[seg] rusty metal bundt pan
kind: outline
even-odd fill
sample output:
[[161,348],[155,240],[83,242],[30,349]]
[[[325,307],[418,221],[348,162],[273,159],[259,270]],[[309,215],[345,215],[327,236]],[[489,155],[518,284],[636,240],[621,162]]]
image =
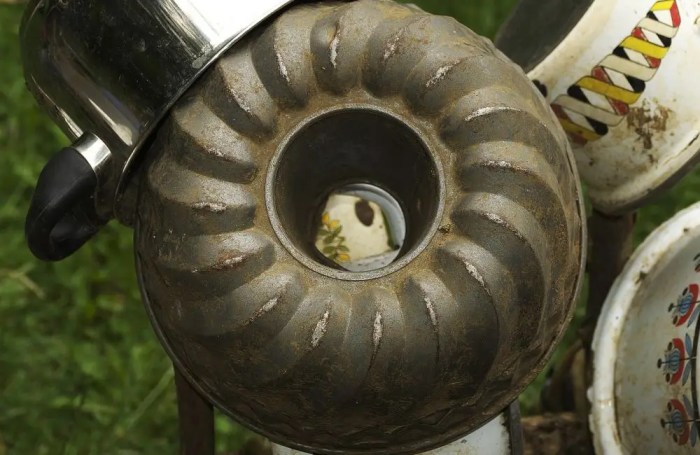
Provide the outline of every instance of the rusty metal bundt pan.
[[[316,453],[356,452],[391,453],[425,450],[451,442],[484,424],[505,408],[542,369],[571,316],[582,273],[584,234],[580,190],[568,143],[552,112],[521,70],[485,40],[451,18],[432,16],[412,7],[381,0],[297,5],[235,45],[182,100],[160,131],[142,177],[136,247],[142,289],[152,321],[170,355],[206,397],[237,420],[284,445]],[[318,206],[339,184],[369,182],[390,192],[404,208],[408,233],[399,259],[384,269],[352,274],[324,261],[312,245]]]

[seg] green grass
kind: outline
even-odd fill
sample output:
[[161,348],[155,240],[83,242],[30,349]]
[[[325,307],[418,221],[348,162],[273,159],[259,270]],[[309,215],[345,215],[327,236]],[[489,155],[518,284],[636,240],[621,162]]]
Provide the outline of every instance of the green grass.
[[[116,223],[110,224],[95,240],[73,257],[59,264],[44,264],[34,259],[26,248],[23,233],[23,221],[35,181],[43,165],[52,154],[67,144],[67,140],[38,108],[25,88],[19,58],[17,32],[22,8],[15,6],[0,6],[0,201],[0,406],[0,454],[168,454],[177,452],[177,424],[172,369],[150,327],[139,297],[132,256],[132,232]],[[221,445],[235,448],[244,440],[242,430],[219,418]]]
[[[133,264],[131,231],[113,223],[75,256],[59,264],[46,264],[36,261],[27,251],[23,235],[24,216],[36,178],[47,159],[68,142],[39,110],[23,85],[16,32],[22,8],[0,5],[0,192],[0,363],[0,454],[168,454],[177,452],[177,422],[171,366],[149,325],[139,297]],[[431,12],[456,16],[482,34],[492,36],[514,2],[510,0],[482,2],[429,0],[416,2]],[[640,239],[676,211],[700,199],[700,173],[695,172],[657,202],[640,213],[638,234]],[[220,448],[236,449],[245,438],[245,433],[226,419],[218,418]],[[536,410],[537,385],[524,394],[523,403],[528,413]]]

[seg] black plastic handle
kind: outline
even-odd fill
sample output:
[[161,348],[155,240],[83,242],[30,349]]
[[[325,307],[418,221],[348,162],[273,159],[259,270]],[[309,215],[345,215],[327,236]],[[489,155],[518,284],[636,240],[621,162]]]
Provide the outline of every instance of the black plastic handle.
[[74,148],[64,148],[49,161],[40,174],[26,219],[25,232],[29,248],[36,257],[45,261],[59,261],[71,255],[83,246],[98,231],[100,226],[94,204],[94,196],[97,185],[97,176],[87,160]]

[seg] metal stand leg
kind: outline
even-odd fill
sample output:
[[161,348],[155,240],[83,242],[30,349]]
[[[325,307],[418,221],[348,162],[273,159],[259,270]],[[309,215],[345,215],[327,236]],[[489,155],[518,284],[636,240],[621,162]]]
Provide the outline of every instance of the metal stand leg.
[[587,388],[592,384],[593,376],[593,355],[591,347],[596,326],[604,303],[615,280],[621,272],[632,253],[634,248],[634,230],[636,218],[635,212],[617,216],[609,216],[594,212],[589,221],[589,231],[592,244],[591,257],[589,263],[589,294],[586,311],[586,316],[579,333],[585,354],[584,390],[575,390],[579,397],[578,402],[584,403],[586,416],[590,415],[590,404],[587,398]]
[[594,211],[589,221],[589,230],[591,242],[591,251],[589,263],[589,294],[586,311],[586,316],[581,328],[580,335],[587,353],[589,352],[597,322],[605,300],[613,283],[628,260],[633,250],[633,236],[636,216],[634,212],[618,216],[608,216]]
[[215,431],[213,406],[193,388],[175,366],[175,381],[177,393],[178,411],[180,426],[180,433],[181,455],[214,455],[215,449]]
[[552,435],[564,441],[572,438],[576,440],[579,453],[593,453],[592,444],[587,426],[590,407],[586,394],[588,388],[592,382],[592,357],[591,346],[595,329],[605,301],[612,285],[626,263],[633,250],[633,238],[636,214],[632,213],[616,216],[610,216],[594,211],[588,221],[590,245],[588,266],[589,278],[589,291],[585,317],[579,330],[579,338],[569,349],[563,359],[557,367],[543,396],[543,410],[554,414],[537,417],[541,420],[528,421],[530,431],[537,433],[541,427],[552,427]]
[[506,412],[506,422],[508,429],[510,441],[510,451],[511,455],[524,455],[525,451],[524,432],[523,433],[522,419],[519,401],[517,400],[511,404]]
[[610,216],[594,211],[588,221],[590,245],[588,266],[589,280],[589,291],[585,317],[579,330],[579,338],[570,348],[557,368],[544,397],[545,412],[577,411],[584,416],[588,413],[585,391],[592,379],[589,363],[592,340],[602,307],[612,285],[624,266],[633,250],[633,237],[636,214],[632,213],[616,216]]

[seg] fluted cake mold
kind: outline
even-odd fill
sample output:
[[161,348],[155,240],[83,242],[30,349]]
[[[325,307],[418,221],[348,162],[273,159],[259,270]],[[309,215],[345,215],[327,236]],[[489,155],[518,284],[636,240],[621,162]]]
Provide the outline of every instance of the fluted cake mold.
[[[509,405],[544,366],[571,317],[581,280],[585,240],[581,191],[569,145],[551,110],[523,73],[487,41],[454,20],[385,0],[361,0],[349,3],[323,3],[295,6],[233,47],[179,103],[159,132],[142,178],[136,238],[137,261],[143,294],[154,326],[171,357],[206,397],[240,422],[279,443],[313,453],[393,453],[422,451],[449,443],[486,423]],[[346,272],[313,256],[303,239],[314,213],[299,215],[308,197],[321,197],[326,179],[377,183],[395,195],[407,213],[407,242],[399,259],[387,268],[360,274]]]

